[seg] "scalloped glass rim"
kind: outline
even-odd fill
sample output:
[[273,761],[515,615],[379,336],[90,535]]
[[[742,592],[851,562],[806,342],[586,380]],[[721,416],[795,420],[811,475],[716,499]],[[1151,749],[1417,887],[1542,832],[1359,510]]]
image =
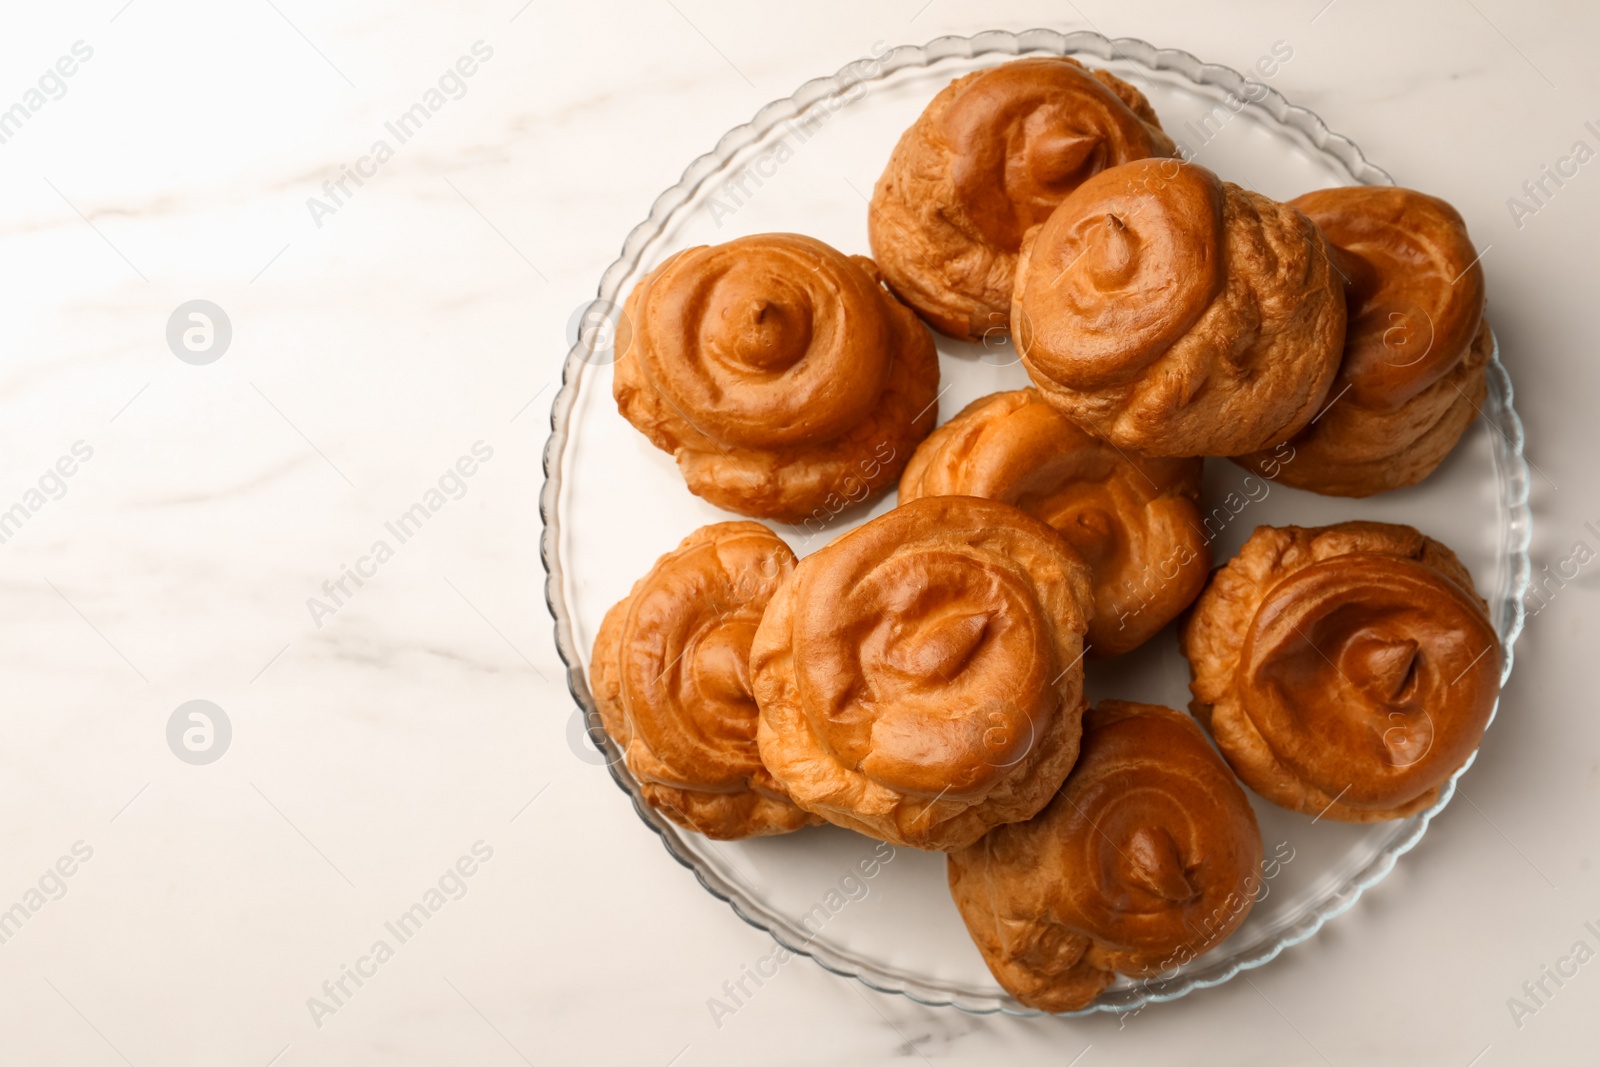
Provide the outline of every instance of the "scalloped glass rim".
[[[646,220],[629,232],[618,259],[603,273],[596,302],[616,302],[621,281],[635,269],[650,245],[706,180],[722,171],[731,159],[783,121],[863,83],[881,80],[902,69],[991,54],[1089,55],[1104,60],[1121,59],[1231,92],[1308,138],[1313,146],[1335,157],[1363,184],[1394,184],[1392,176],[1366,159],[1352,140],[1332,132],[1315,113],[1289,103],[1280,93],[1225,66],[1204,63],[1186,51],[1158,48],[1134,38],[1111,39],[1089,31],[1065,33],[1040,28],[1020,32],[988,31],[969,37],[945,36],[922,46],[896,46],[872,64],[853,62],[832,76],[807,81],[791,96],[762,106],[751,121],[724,134],[713,151],[692,161],[677,184],[657,197]],[[1040,1015],[1005,996],[966,997],[882,972],[869,961],[813,943],[805,933],[694,862],[678,847],[680,830],[642,802],[638,788],[600,724],[572,634],[571,616],[564,599],[562,566],[555,551],[561,523],[557,508],[560,463],[568,442],[576,379],[589,353],[580,340],[563,364],[562,386],[553,403],[540,503],[543,532],[539,548],[546,573],[546,601],[554,619],[557,650],[567,668],[569,690],[586,717],[590,736],[603,746],[613,779],[629,795],[640,818],[658,834],[671,855],[691,871],[709,892],[728,903],[738,916],[796,954],[809,956],[825,969],[886,993],[898,993],[927,1006],[952,1006],[978,1014]],[[1473,764],[1471,758],[1446,784],[1436,805],[1402,822],[1403,832],[1359,872],[1272,941],[1257,946],[1254,951],[1160,981],[1137,984],[1105,996],[1073,1015],[1128,1011],[1225,982],[1241,971],[1261,966],[1287,948],[1311,937],[1325,922],[1351,907],[1365,890],[1383,879],[1454,795],[1457,780]],[[1500,360],[1498,341],[1487,374],[1489,394],[1482,417],[1498,432],[1492,442],[1494,470],[1505,494],[1499,503],[1503,557],[1509,564],[1505,585],[1490,604],[1505,651],[1502,685],[1511,675],[1515,642],[1522,631],[1530,568],[1529,468],[1522,454],[1524,432],[1513,406],[1512,381]]]

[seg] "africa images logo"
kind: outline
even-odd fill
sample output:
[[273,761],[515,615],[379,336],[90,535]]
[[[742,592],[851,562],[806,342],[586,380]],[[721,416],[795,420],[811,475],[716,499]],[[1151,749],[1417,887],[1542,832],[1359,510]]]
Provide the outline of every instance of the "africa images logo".
[[395,158],[397,146],[403,145],[416,136],[427,122],[451,101],[462,99],[468,92],[467,80],[494,56],[494,50],[481,39],[471,44],[470,55],[462,55],[437,78],[435,85],[425,90],[418,101],[402,112],[392,121],[384,122],[384,129],[395,144],[382,137],[375,140],[367,153],[348,165],[341,163],[338,177],[325,180],[322,185],[323,197],[313,196],[307,198],[306,204],[311,220],[318,229],[322,228],[324,217],[336,214],[368,180],[377,176],[380,167]]

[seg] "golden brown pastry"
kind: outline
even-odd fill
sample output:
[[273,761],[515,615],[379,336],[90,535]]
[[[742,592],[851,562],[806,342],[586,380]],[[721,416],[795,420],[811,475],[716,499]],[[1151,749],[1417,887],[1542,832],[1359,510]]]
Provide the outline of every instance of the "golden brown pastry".
[[[1283,465],[1277,481],[1326,494],[1356,497],[1416,484],[1433,472],[1474,419],[1487,394],[1486,371],[1494,341],[1483,313],[1486,301],[1483,271],[1461,215],[1442,200],[1403,188],[1358,186],[1314,191],[1289,202],[1312,218],[1335,249],[1335,261],[1344,275],[1349,319],[1342,363],[1323,412],[1291,441],[1294,460]],[[1238,456],[1240,464],[1258,469],[1264,455]]]
[[760,523],[739,521],[714,524],[699,529],[663,557],[604,618],[595,642],[590,675],[592,690],[606,731],[620,748],[646,802],[681,826],[721,840],[787,832],[818,821],[791,803],[761,765],[756,744],[757,707],[751,693],[748,662],[751,639],[775,587],[792,572],[796,558],[784,542]]
[[1156,459],[1125,453],[1083,432],[1031,388],[980,397],[928,437],[915,451],[899,483],[901,504],[926,496],[968,495],[1000,500],[1022,509],[1059,530],[1091,567],[1094,600],[1086,637],[1094,655],[1116,655],[1142,644],[1191,603],[1205,583],[1210,567],[1210,551],[1197,506],[1203,463],[1196,458]]
[[1176,150],[1142,93],[1104,70],[1090,70],[1066,57],[1031,57],[963,76],[942,90],[900,140],[875,188],[869,215],[869,234],[874,254],[892,288],[940,331],[958,339],[975,340],[1007,330],[1016,259],[1025,231],[1044,221],[1059,202],[1085,179],[1107,167],[1150,156],[1171,156]]
[[1090,593],[1088,569],[1056,530],[1009,505],[971,497],[934,497],[907,503],[846,534],[802,561],[773,596],[751,649],[752,684],[761,711],[758,739],[762,761],[798,805],[837,824],[895,844],[935,850],[964,847],[996,824],[1027,819],[1046,804],[1076,759],[1082,707],[1082,642]]
[[1328,819],[1365,822],[1404,817],[1434,804],[1442,785],[1476,751],[1497,697],[1502,673],[1499,640],[1469,574],[1449,549],[1408,526],[1361,521],[1319,528],[1259,527],[1202,594],[1181,638],[1193,672],[1191,710],[1209,728],[1224,756],[1248,786],[1280,806]]
[[614,393],[621,414],[663,450],[673,453],[691,491],[722,508],[753,516],[798,523],[821,507],[825,518],[840,510],[837,501],[860,502],[895,480],[914,447],[935,425],[939,370],[931,337],[913,314],[882,287],[871,259],[843,254],[817,240],[794,234],[763,234],[680,252],[644,277],[624,305],[633,330],[633,343],[615,364]]
[[1171,159],[1146,159],[1103,171],[1082,184],[1023,245],[1014,297],[1013,330],[1024,365],[1045,396],[1081,426],[1121,447],[1161,456],[1237,455],[1283,441],[1314,418],[1337,370],[1345,327],[1345,301],[1322,234],[1299,210],[1228,183],[1201,167]]
[[1034,819],[996,828],[971,847],[949,855],[948,872],[952,895],[972,936],[998,982],[1022,1004],[1053,1013],[1085,1008],[1118,974],[1148,978],[1181,966],[1222,941],[1245,919],[1260,889],[1261,837],[1247,797],[1191,719],[1166,707],[1104,700],[1085,716],[1081,755],[1058,796]]

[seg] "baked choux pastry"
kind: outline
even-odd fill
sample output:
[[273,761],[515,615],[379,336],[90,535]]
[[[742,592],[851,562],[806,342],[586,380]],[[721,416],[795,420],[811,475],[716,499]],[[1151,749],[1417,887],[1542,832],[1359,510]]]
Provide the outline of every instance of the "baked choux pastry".
[[[1342,363],[1322,413],[1290,441],[1295,457],[1277,476],[1281,483],[1326,494],[1357,497],[1416,484],[1434,471],[1475,418],[1487,395],[1486,369],[1495,345],[1484,313],[1485,281],[1478,254],[1457,211],[1444,201],[1405,188],[1358,186],[1314,191],[1288,202],[1313,219],[1335,250],[1334,260],[1345,276],[1348,320]],[[1247,454],[1236,461],[1254,470],[1263,457]]]
[[596,639],[589,678],[605,729],[621,751],[645,801],[679,825],[720,840],[788,832],[819,820],[794,806],[762,767],[756,744],[757,708],[750,688],[749,647],[773,590],[792,572],[796,558],[783,541],[759,523],[740,521],[703,526],[662,557],[605,616]]
[[933,850],[963,848],[996,824],[1028,819],[1046,804],[1076,759],[1082,709],[1082,654],[1090,593],[1089,570],[1055,529],[1007,504],[971,497],[931,497],[904,504],[831,542],[803,560],[773,596],[752,645],[750,665],[761,720],[757,735],[762,762],[797,805],[837,824],[894,844]]
[[1224,940],[1244,920],[1261,889],[1262,840],[1245,793],[1189,717],[1165,707],[1105,700],[1086,714],[1080,756],[1060,793],[1032,820],[998,827],[968,848],[949,854],[948,873],[952,894],[971,935],[998,982],[1021,1003],[1050,1013],[1084,1008],[1120,974],[1144,978],[1170,973]]
[[1276,444],[1304,427],[1318,413],[1339,365],[1346,319],[1344,295],[1322,234],[1301,211],[1221,180],[1203,167],[1170,159],[1147,159],[1104,170],[1079,186],[1025,242],[1018,269],[1012,329],[1025,367],[1043,394],[1078,424],[1122,448],[1160,456],[1235,455]]
[[925,496],[966,495],[997,499],[1018,507],[1060,531],[1091,568],[1094,600],[1086,639],[1093,655],[1117,655],[1141,645],[1194,600],[1209,575],[1211,554],[1197,504],[1203,464],[1198,458],[1148,458],[1122,451],[1085,433],[1031,388],[993,394],[975,401],[919,444],[900,480],[899,499],[902,504]]
[[624,306],[633,342],[616,362],[613,390],[621,414],[661,449],[673,454],[691,492],[720,507],[745,515],[797,523],[818,511],[830,518],[841,499],[858,503],[894,482],[914,447],[935,425],[939,370],[932,338],[913,313],[882,286],[871,259],[846,255],[813,238],[790,234],[764,234],[678,252],[639,282]]
[[1406,525],[1349,522],[1321,528],[1258,527],[1236,558],[1219,570],[1201,596],[1181,638],[1193,672],[1191,708],[1240,778],[1256,792],[1282,807],[1334,821],[1367,822],[1405,817],[1433,805],[1445,783],[1475,752],[1497,701],[1501,676],[1501,644],[1469,573],[1449,549]]
[[1026,230],[1043,222],[1066,195],[1099,170],[1145,157],[1174,155],[1176,148],[1139,90],[1104,70],[1089,70],[1066,57],[1029,57],[961,77],[941,91],[899,141],[873,193],[868,229],[875,257],[893,290],[938,330],[954,338],[975,341],[1007,332],[1017,254]]

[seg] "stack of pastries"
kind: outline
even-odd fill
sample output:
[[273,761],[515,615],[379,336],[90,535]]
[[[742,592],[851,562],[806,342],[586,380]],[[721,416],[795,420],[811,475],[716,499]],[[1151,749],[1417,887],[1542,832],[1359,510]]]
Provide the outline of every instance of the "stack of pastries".
[[[589,684],[602,721],[647,804],[678,825],[720,840],[791,832],[823,821],[896,845],[947,852],[950,893],[998,982],[1022,1004],[1054,1012],[1082,1009],[1117,979],[1167,976],[1235,931],[1262,889],[1262,839],[1248,794],[1311,818],[1366,823],[1423,811],[1476,750],[1499,695],[1502,648],[1470,575],[1450,549],[1408,526],[1355,521],[1319,528],[1261,527],[1215,572],[1200,500],[1204,457],[1224,457],[1292,488],[1357,497],[1420,483],[1445,459],[1483,401],[1492,349],[1481,269],[1461,216],[1439,199],[1395,187],[1321,189],[1282,204],[1182,159],[1144,95],[1114,75],[1061,57],[1033,57],[960,77],[940,92],[894,148],[867,212],[871,259],[795,234],[760,234],[676,253],[639,280],[625,304],[634,340],[616,362],[612,389],[621,415],[675,460],[690,491],[737,515],[825,529],[839,512],[898,486],[898,505],[800,558],[763,523],[725,520],[689,533],[607,614],[594,643]],[[1084,697],[1085,664],[1137,649],[1176,620],[1192,675],[1190,711]],[[930,328],[961,342],[1008,330],[1033,385],[979,398],[937,428],[940,370]]]

